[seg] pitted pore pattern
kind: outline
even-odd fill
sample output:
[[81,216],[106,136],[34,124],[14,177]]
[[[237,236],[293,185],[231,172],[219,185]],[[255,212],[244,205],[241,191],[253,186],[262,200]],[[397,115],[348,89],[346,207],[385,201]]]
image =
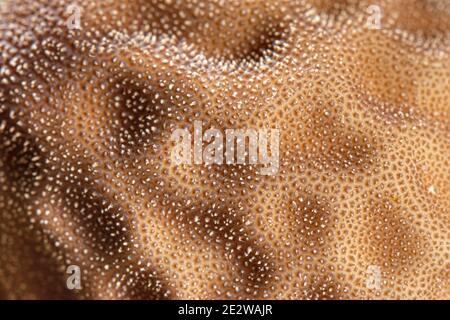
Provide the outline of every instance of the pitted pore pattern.
[[[450,298],[449,276],[450,140],[450,7],[447,1],[429,0],[368,1],[282,0],[134,0],[74,1],[52,0],[6,0],[0,8],[0,298],[82,298],[121,299],[220,298],[247,299]],[[280,130],[280,167],[276,176],[260,176],[255,165],[172,165],[170,135],[175,128],[192,127],[195,119],[215,128],[276,128]],[[66,288],[66,267],[74,263],[82,269],[82,290],[72,292]],[[382,11],[381,29],[367,29],[367,6],[377,4]],[[78,4],[81,9],[81,30],[67,29],[68,4]],[[381,272],[380,288],[366,287],[368,266],[378,266]]]

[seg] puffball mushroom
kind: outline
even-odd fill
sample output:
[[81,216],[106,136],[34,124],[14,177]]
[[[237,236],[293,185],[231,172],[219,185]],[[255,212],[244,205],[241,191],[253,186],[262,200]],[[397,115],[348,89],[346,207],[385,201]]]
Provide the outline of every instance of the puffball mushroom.
[[[443,0],[353,1],[291,0],[102,0],[4,0],[0,12],[0,297],[11,299],[277,299],[449,299],[450,117],[450,3]],[[172,132],[179,128],[191,129],[197,120],[207,128],[261,128],[279,130],[279,168],[275,175],[259,175],[259,164],[173,164],[170,160]],[[69,290],[67,267],[77,266],[81,274],[81,289]]]

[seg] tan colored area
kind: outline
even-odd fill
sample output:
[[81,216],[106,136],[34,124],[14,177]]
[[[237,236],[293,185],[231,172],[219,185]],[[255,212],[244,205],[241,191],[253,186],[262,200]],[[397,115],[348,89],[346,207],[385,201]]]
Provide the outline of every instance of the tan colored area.
[[[447,1],[323,1],[289,1],[115,0],[95,1],[8,0],[0,13],[0,298],[197,299],[439,299],[449,299],[450,207],[450,7]],[[275,128],[280,130],[280,166],[277,176],[258,175],[258,166],[240,165],[171,165],[171,133],[175,128],[192,127],[195,119],[217,128]],[[82,270],[82,291],[66,289],[66,266],[77,264]],[[81,30],[68,30],[66,7],[74,2],[82,6]],[[367,6],[378,3],[382,13],[381,30],[367,29]],[[377,266],[381,272],[380,288],[367,288],[368,267]]]

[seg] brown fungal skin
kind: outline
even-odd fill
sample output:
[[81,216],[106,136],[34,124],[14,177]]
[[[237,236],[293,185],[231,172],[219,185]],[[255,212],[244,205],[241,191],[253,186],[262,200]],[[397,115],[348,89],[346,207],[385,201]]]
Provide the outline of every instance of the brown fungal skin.
[[[450,4],[439,0],[358,1],[164,0],[97,1],[5,0],[0,9],[0,298],[135,299],[413,299],[449,299],[450,117]],[[260,176],[255,165],[171,165],[171,132],[178,127],[192,127],[195,119],[218,128],[278,128],[280,132],[280,167],[276,176]],[[66,267],[75,264],[82,269],[82,290],[66,289]],[[81,30],[67,29],[67,5],[75,3],[82,7]],[[377,4],[382,11],[381,29],[367,29],[367,6]],[[366,287],[367,267],[375,265],[381,269],[380,288]]]

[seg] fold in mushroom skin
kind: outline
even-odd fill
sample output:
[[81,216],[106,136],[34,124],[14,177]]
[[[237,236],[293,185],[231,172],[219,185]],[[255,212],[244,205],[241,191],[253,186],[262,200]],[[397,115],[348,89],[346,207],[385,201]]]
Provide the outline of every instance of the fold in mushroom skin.
[[[297,1],[111,0],[96,1],[34,0],[2,0],[0,12],[0,299],[449,299],[450,207],[450,2],[442,0],[354,1],[301,0]],[[192,129],[195,121],[202,121],[204,128],[262,128],[279,130],[279,167],[276,175],[260,175],[258,165],[174,165],[171,161],[171,133],[178,128]],[[67,286],[69,266],[79,266],[81,288],[72,290]]]

